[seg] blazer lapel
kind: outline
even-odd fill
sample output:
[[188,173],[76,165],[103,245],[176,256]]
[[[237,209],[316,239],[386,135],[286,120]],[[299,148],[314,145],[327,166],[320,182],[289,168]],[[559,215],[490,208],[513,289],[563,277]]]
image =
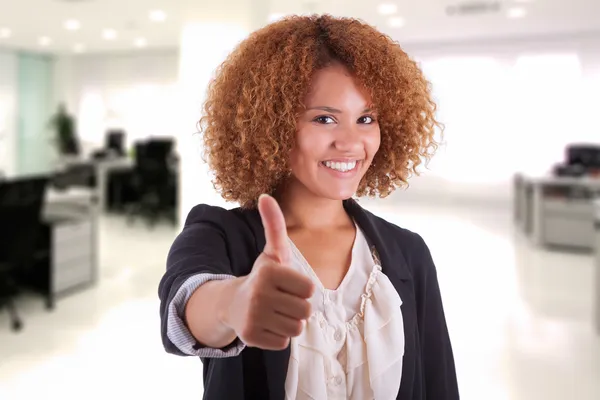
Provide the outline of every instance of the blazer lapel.
[[401,251],[397,246],[395,242],[395,238],[390,237],[388,232],[382,232],[381,229],[382,224],[378,221],[378,217],[365,210],[353,199],[349,199],[344,202],[344,206],[349,215],[352,217],[363,231],[370,245],[374,246],[380,259],[383,273],[389,278],[391,282],[401,295],[400,291],[405,282],[411,280],[412,278],[405,259]]
[[412,277],[408,264],[399,244],[394,227],[362,208],[353,200],[344,201],[347,212],[352,216],[363,231],[371,245],[377,250],[381,263],[383,273],[387,276],[402,300],[402,311],[404,324],[405,344],[405,350],[403,360],[403,367],[401,385],[397,398],[412,398],[412,384],[415,378],[415,371],[419,368],[418,339],[418,329],[415,296]]

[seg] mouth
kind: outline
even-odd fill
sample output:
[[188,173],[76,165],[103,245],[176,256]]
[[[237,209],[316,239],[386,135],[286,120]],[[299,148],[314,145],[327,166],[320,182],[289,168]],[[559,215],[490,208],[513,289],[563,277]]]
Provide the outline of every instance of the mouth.
[[352,160],[338,161],[330,160],[321,162],[321,165],[331,170],[336,171],[342,173],[349,173],[354,171],[360,166],[361,160]]

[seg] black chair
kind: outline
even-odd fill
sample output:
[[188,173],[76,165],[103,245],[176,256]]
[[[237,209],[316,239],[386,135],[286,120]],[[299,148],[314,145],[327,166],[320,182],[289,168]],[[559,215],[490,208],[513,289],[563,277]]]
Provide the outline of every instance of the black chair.
[[10,314],[12,330],[19,331],[23,324],[15,306],[14,299],[20,292],[18,278],[21,273],[31,267],[34,261],[36,247],[38,238],[41,231],[41,218],[48,178],[44,177],[32,177],[0,182],[0,308],[6,308]]
[[143,216],[150,225],[154,225],[162,216],[166,216],[174,223],[176,223],[174,194],[176,190],[175,177],[169,164],[173,144],[172,140],[155,139],[144,142],[135,143],[135,165],[133,173],[133,186],[136,196],[136,200],[130,209],[129,216],[131,222],[135,216]]

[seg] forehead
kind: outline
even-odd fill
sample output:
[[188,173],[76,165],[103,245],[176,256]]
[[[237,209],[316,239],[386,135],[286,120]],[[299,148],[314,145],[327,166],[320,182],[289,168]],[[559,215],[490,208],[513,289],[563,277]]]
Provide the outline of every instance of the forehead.
[[313,74],[311,85],[306,97],[305,102],[307,106],[317,105],[313,103],[324,103],[318,105],[327,106],[331,106],[335,105],[340,106],[344,105],[348,106],[363,107],[371,104],[371,99],[367,90],[355,79],[347,68],[339,64],[334,64],[317,71]]

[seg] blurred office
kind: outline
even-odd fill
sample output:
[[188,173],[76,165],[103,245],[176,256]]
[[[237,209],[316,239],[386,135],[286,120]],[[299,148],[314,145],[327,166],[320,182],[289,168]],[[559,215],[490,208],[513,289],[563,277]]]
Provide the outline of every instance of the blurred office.
[[202,392],[202,368],[200,360],[166,355],[159,336],[157,284],[164,271],[167,251],[192,206],[201,202],[230,207],[215,194],[202,159],[197,126],[205,88],[214,69],[233,46],[253,30],[287,14],[320,13],[360,17],[396,39],[421,66],[429,79],[445,131],[438,154],[408,188],[382,200],[364,200],[363,205],[397,224],[420,233],[428,243],[437,266],[455,356],[462,398],[475,400],[600,399],[600,128],[596,121],[600,104],[600,3],[595,0],[384,1],[332,0],[295,1],[271,0],[178,1],[56,0],[0,1],[0,399],[157,398],[161,396],[199,398]]

